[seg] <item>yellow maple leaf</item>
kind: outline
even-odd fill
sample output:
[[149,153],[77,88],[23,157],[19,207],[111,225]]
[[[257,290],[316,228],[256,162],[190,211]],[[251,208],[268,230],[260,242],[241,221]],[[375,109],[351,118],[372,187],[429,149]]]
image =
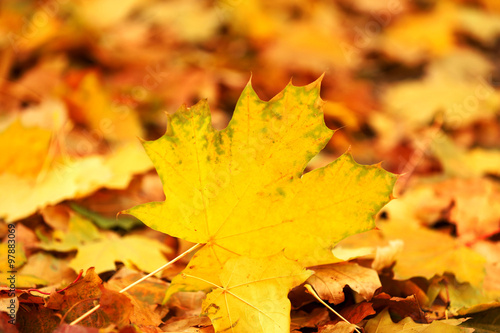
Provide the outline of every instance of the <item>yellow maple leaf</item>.
[[183,274],[199,278],[187,280],[181,276],[175,278],[167,296],[179,290],[205,290],[213,287],[207,280],[218,276],[227,261],[238,256],[264,257],[283,252],[286,257],[297,262],[304,267],[338,261],[330,252],[334,244],[349,235],[374,228],[373,217],[390,198],[396,176],[382,169],[380,165],[362,166],[357,164],[348,152],[329,165],[303,174],[308,161],[324,147],[334,132],[325,126],[321,107],[323,103],[319,95],[320,79],[304,87],[296,87],[290,84],[280,93],[267,103],[259,99],[250,83],[246,86],[238,102],[232,119],[227,127],[219,132],[213,129],[207,102],[203,101],[190,108],[183,107],[169,118],[170,124],[166,134],[157,140],[144,143],[144,147],[154,164],[163,183],[166,201],[139,205],[123,212],[135,216],[154,229],[192,242],[205,244],[193,257]]

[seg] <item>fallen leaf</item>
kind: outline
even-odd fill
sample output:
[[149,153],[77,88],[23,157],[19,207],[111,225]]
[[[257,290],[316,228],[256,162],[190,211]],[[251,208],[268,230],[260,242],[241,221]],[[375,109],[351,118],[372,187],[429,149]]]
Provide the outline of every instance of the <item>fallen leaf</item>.
[[374,318],[369,320],[364,327],[366,333],[371,333],[382,332],[387,333],[407,331],[412,332],[438,333],[457,332],[473,332],[473,329],[458,327],[458,325],[467,319],[452,319],[439,321],[435,321],[430,324],[420,324],[416,323],[408,317],[396,323],[393,322],[389,314],[389,311],[386,309]]
[[75,203],[70,203],[70,207],[76,212],[94,222],[98,226],[103,229],[110,229],[118,227],[125,230],[129,230],[138,225],[142,223],[136,219],[132,217],[126,216],[121,216],[113,218],[108,218],[101,215],[86,208]]
[[19,333],[19,332],[16,326],[9,322],[11,319],[8,314],[4,312],[0,312],[0,331],[2,331],[4,333]]
[[404,246],[403,241],[399,239],[389,240],[385,239],[381,230],[370,230],[370,231],[347,237],[336,245],[332,252],[338,258],[346,261],[357,258],[368,259],[373,259],[371,266],[371,268],[380,273],[386,268],[388,268],[392,266],[401,252]]
[[[0,272],[6,272],[12,269],[18,268],[25,264],[27,260],[25,252],[22,244],[16,242],[14,249],[10,248],[11,252],[15,252],[14,253],[15,260],[13,262],[9,262],[9,242],[0,243]],[[12,253],[10,253],[11,257],[12,259]]]
[[[126,292],[138,300],[146,303],[150,305],[158,305],[162,303],[166,291],[168,287],[168,283],[154,277],[150,277]],[[106,284],[106,287],[111,287],[117,291],[126,287],[144,276],[143,274],[123,266]]]
[[[372,315],[376,313],[374,309],[372,304],[365,301],[357,303],[347,307],[341,310],[340,313],[345,319],[351,323],[356,324],[360,323],[365,317]],[[341,319],[339,318],[335,321],[340,321]]]
[[[0,216],[9,222],[29,216],[45,206],[56,204],[66,199],[78,198],[89,194],[103,187],[122,189],[127,187],[134,174],[145,172],[151,168],[151,163],[135,136],[130,141],[114,142],[107,145],[107,150],[100,155],[82,155],[81,151],[72,152],[71,134],[81,133],[72,129],[73,124],[63,103],[57,100],[48,100],[38,106],[30,107],[15,119],[7,118],[0,123],[0,148],[4,147],[5,151],[0,161]],[[83,135],[75,146],[92,146],[93,141]]]
[[94,307],[94,302],[99,301],[102,307],[81,321],[81,325],[95,327],[106,327],[112,324],[123,326],[129,322],[129,318],[132,311],[132,305],[126,296],[114,291],[108,290],[102,286],[102,281],[92,268],[87,270],[83,279],[70,286],[62,293],[52,293],[46,304],[47,308],[61,311],[64,315],[65,322],[70,322],[78,318],[89,310]]
[[100,240],[100,241],[86,244],[80,247],[75,258],[70,261],[70,267],[77,271],[93,266],[97,273],[116,270],[115,262],[122,262],[128,267],[135,267],[147,272],[151,272],[164,265],[167,261],[163,253],[167,253],[171,250],[159,241],[139,235],[132,235],[121,237],[110,235],[110,238]]
[[[16,287],[21,288],[33,288],[37,286],[38,285],[47,285],[48,282],[45,279],[29,275],[22,275],[20,274],[16,276]],[[9,273],[0,273],[0,278],[4,281],[6,281],[8,277],[9,278],[11,274]]]
[[[7,279],[13,274],[9,272],[13,268],[9,264],[9,252],[8,243],[0,243],[0,278],[3,281],[8,281]],[[31,288],[36,286],[37,284],[46,285],[47,281],[42,277],[36,277],[29,274],[25,274],[20,271],[19,274],[16,274],[16,288]],[[27,261],[26,254],[23,247],[22,243],[18,242],[16,245],[14,263],[14,270],[19,270]]]
[[473,37],[484,45],[492,48],[496,39],[500,34],[500,25],[499,20],[500,16],[496,13],[490,13],[485,11],[481,11],[474,8],[461,8],[459,16],[461,32]]
[[378,311],[385,308],[389,309],[391,312],[396,314],[403,318],[408,317],[418,321],[426,323],[428,322],[423,312],[420,307],[419,303],[414,295],[409,296],[405,298],[399,297],[392,297],[385,293],[381,293],[372,300],[373,304],[373,308]]
[[[84,3],[74,8],[74,14],[92,29],[104,29],[114,25],[127,18],[133,10],[138,8],[143,4],[150,2],[151,1],[146,1],[142,2],[137,0],[125,0],[120,7],[116,9],[115,3],[109,0],[99,1],[92,0]],[[98,18],[95,17],[95,13],[101,13]]]
[[[135,216],[154,229],[192,242],[206,244],[194,256],[184,273],[204,278],[217,275],[227,260],[240,255],[259,257],[276,254],[284,249],[285,255],[305,266],[336,262],[330,250],[334,244],[349,235],[374,228],[373,216],[390,198],[396,176],[385,171],[379,165],[361,166],[355,163],[349,152],[325,167],[303,174],[307,162],[325,146],[333,132],[324,125],[318,81],[304,87],[289,86],[269,102],[261,102],[249,83],[243,91],[231,121],[223,131],[216,131],[212,128],[207,103],[202,101],[189,109],[184,107],[170,117],[170,124],[166,134],[158,140],[144,143],[145,150],[151,158],[162,180],[166,198],[165,202],[156,202],[140,205],[123,212]],[[188,285],[180,275],[174,279],[168,295],[180,290],[202,290],[211,288],[209,283],[189,281],[195,285]]]
[[[3,314],[7,314],[8,316],[6,322],[10,321],[12,326],[12,321],[14,321],[15,322],[20,303],[19,299],[16,297],[9,294],[9,297],[4,297],[0,298],[0,313]],[[10,292],[9,287],[9,290],[6,286],[5,288]],[[10,283],[9,286],[10,287]]]
[[78,325],[72,325],[72,326],[68,324],[62,324],[52,333],[99,333],[99,329],[90,327],[86,327]]
[[453,276],[445,276],[445,278],[437,278],[433,280],[428,289],[427,292],[430,302],[435,302],[435,298],[441,298],[441,303],[450,304],[447,308],[451,316],[464,316],[472,313],[484,311],[491,308],[500,307],[500,291],[489,291],[477,286],[473,286],[469,283],[459,283]]
[[[325,307],[316,307],[309,313],[305,311],[293,311],[291,316],[291,320],[290,329],[300,330],[302,328],[308,327],[313,328],[317,328],[318,324],[326,321],[330,319],[330,314],[329,310]],[[293,307],[293,300],[292,305]]]
[[321,327],[321,329],[317,332],[320,333],[352,333],[356,331],[357,326],[354,324],[347,323],[342,321],[339,322],[334,324],[329,324]]
[[[171,297],[168,300],[167,304],[170,310],[174,312],[176,316],[187,317],[201,314],[202,303],[206,296],[206,293],[202,291],[196,292],[180,292],[176,293]],[[162,301],[163,299],[165,294],[162,294]]]
[[485,259],[480,255],[474,251],[460,244],[457,240],[446,234],[420,227],[410,226],[395,222],[381,225],[382,233],[389,239],[401,239],[404,243],[403,248],[398,257],[394,270],[397,279],[405,280],[417,276],[421,276],[430,279],[436,275],[442,275],[446,272],[453,273],[459,281],[465,282],[469,282],[475,286],[480,286],[484,279],[484,271]]
[[[350,323],[352,323],[348,325],[354,325],[359,323],[365,318],[376,313],[372,306],[372,304],[365,301],[342,308],[339,312],[340,315]],[[343,333],[343,329],[349,330],[354,326],[338,325],[340,323],[348,324],[338,317],[323,324],[320,324],[318,328],[318,332],[337,332],[336,329]]]
[[[2,10],[1,19],[11,23],[11,28],[3,27],[8,29],[3,38],[3,39],[16,54],[23,57],[28,56],[32,52],[36,52],[38,48],[51,41],[63,27],[61,20],[55,15],[44,15],[42,19],[43,24],[35,24],[33,18],[29,15],[33,12],[25,12],[26,15],[20,15],[19,10],[19,6],[5,6],[6,10]],[[27,6],[21,6],[25,9],[30,7],[28,3]]]
[[376,271],[371,269],[360,266],[355,263],[338,263],[325,266],[310,267],[315,273],[308,279],[308,283],[312,285],[314,289],[322,299],[334,304],[340,304],[345,300],[345,296],[343,290],[346,285],[355,291],[365,299],[370,300],[377,289],[382,286]]
[[471,318],[464,323],[460,326],[474,328],[476,333],[483,333],[498,332],[498,323],[500,319],[500,308],[496,308],[490,310],[470,315],[467,316]]
[[163,317],[160,313],[156,311],[156,306],[145,304],[147,303],[142,302],[131,296],[128,298],[132,305],[133,310],[130,314],[129,319],[134,325],[141,326],[148,326],[157,327],[163,323],[162,318]]
[[[425,225],[432,225],[439,221],[447,221],[456,225],[456,230],[458,241],[464,244],[471,244],[478,240],[490,237],[500,231],[500,187],[497,182],[485,177],[466,177],[468,178],[432,179],[414,185],[399,202],[401,213],[390,218],[401,219],[406,213],[405,219],[409,220],[412,215]],[[389,210],[395,209],[397,205],[390,205]],[[477,209],[469,209],[473,206]]]
[[483,286],[485,290],[489,291],[500,290],[500,243],[496,242],[488,241],[479,241],[472,244],[472,249],[485,257],[487,261],[486,268],[486,275],[485,280]]
[[76,250],[85,244],[94,242],[100,240],[102,237],[97,227],[90,221],[74,213],[69,219],[66,232],[62,232],[60,229],[53,232],[52,239],[48,240],[42,239],[41,243],[38,246],[43,249],[50,251],[67,252]]
[[116,291],[105,289],[107,288],[101,288],[101,294],[99,302],[100,306],[101,305],[100,309],[106,314],[108,320],[119,328],[129,324],[133,313],[133,305],[131,301],[124,295]]
[[500,232],[500,186],[495,182],[485,179],[473,179],[469,181],[462,181],[451,182],[450,180],[448,191],[453,194],[454,205],[450,211],[450,222],[455,223],[457,227],[457,233],[460,239],[466,243],[473,242],[479,239],[483,239]]
[[[438,56],[449,53],[455,48],[454,37],[454,30],[457,24],[458,18],[458,14],[457,5],[449,1],[443,1],[438,3],[430,11],[413,11],[400,16],[389,25],[380,38],[377,44],[386,52],[403,60],[413,62],[425,56],[429,53],[434,56]],[[363,37],[368,38],[373,32],[365,32]]]
[[96,73],[91,72],[83,77],[76,90],[67,94],[67,100],[71,110],[79,115],[73,115],[73,119],[82,119],[89,127],[89,129],[96,131],[98,136],[99,135],[109,140],[125,141],[142,136],[142,129],[136,113],[131,109],[127,108],[125,109],[118,104],[113,103],[106,90],[102,85]]
[[60,322],[60,318],[51,310],[41,305],[30,304],[20,308],[17,314],[16,320],[16,324],[18,327],[20,333],[29,333],[33,332],[46,333],[52,333],[56,329]]
[[194,42],[201,42],[213,37],[222,23],[217,11],[217,7],[207,6],[200,7],[197,1],[189,0],[185,1],[168,3],[155,3],[148,6],[144,11],[144,16],[149,18],[151,23],[161,26],[170,31],[176,37],[184,41]]
[[[290,325],[290,302],[286,296],[291,288],[305,281],[313,273],[303,269],[300,265],[286,258],[282,254],[262,259],[253,259],[245,257],[233,258],[227,261],[219,276],[208,277],[215,288],[209,293],[203,303],[203,312],[209,316],[217,333],[229,330],[233,332],[248,332],[249,327],[254,332],[288,332]],[[182,273],[186,277],[191,277]]]
[[[163,313],[157,309],[159,304],[161,304],[168,286],[164,281],[151,277],[123,293],[129,298],[133,306],[133,311],[130,316],[130,321],[136,325],[143,326],[151,325],[155,327],[159,326],[162,322],[162,317],[170,310],[166,309]],[[105,284],[106,288],[119,291],[143,277],[143,274],[131,270],[124,266],[115,276]]]
[[71,213],[67,206],[63,204],[58,204],[60,205],[48,206],[45,207],[40,210],[40,214],[42,215],[44,222],[55,230],[59,230],[63,232],[67,232],[69,227],[69,221]]
[[[408,80],[390,86],[385,92],[383,99],[384,107],[390,115],[396,118],[399,126],[404,126],[410,133],[429,124],[438,113],[442,113],[444,126],[454,129],[465,127],[475,121],[493,119],[500,104],[500,96],[488,80],[488,75],[492,65],[487,59],[476,53],[469,51],[461,51],[437,60],[430,65],[424,78],[417,80]],[[421,96],[427,96],[423,100]]]
[[[64,259],[58,258],[50,254],[42,252],[39,252],[31,255],[28,259],[27,263],[19,270],[18,275],[29,276],[45,281],[44,285],[63,284],[67,284],[73,281],[76,276],[74,271],[68,265],[68,259]],[[33,287],[33,284],[29,285]]]
[[18,118],[0,133],[0,149],[4,152],[0,157],[0,170],[4,173],[31,178],[35,178],[43,168],[50,144],[52,133],[50,130],[36,126],[29,127],[24,125]]
[[[458,314],[476,318],[498,306],[500,285],[500,253],[498,207],[500,121],[499,0],[338,0],[334,1],[196,0],[143,1],[125,0],[111,12],[113,1],[4,1],[0,4],[0,117],[0,183],[0,238],[5,243],[9,222],[15,222],[19,259],[16,287],[32,286],[48,293],[64,288],[75,275],[68,262],[88,245],[133,234],[157,240],[175,250],[158,256],[171,259],[195,244],[136,224],[138,219],[115,220],[116,213],[140,203],[170,201],[160,218],[166,225],[179,223],[203,233],[198,255],[192,252],[161,273],[164,281],[175,280],[167,303],[161,305],[167,284],[152,278],[124,293],[134,308],[128,319],[136,324],[102,328],[103,333],[215,332],[208,317],[201,317],[202,300],[213,286],[198,279],[216,283],[226,261],[244,256],[256,260],[285,251],[302,267],[353,258],[358,265],[379,271],[383,293],[367,302],[347,284],[345,300],[334,308],[352,323],[362,326],[387,305],[394,322],[408,316],[416,321],[435,320]],[[363,194],[352,199],[356,191],[362,192],[369,178],[350,171],[368,168],[343,168],[351,183],[328,179],[311,191],[298,188],[313,175],[347,150],[361,165],[383,160],[385,170],[404,173],[396,193],[401,193],[378,218],[377,228],[354,240],[341,229],[328,230],[322,224],[359,225],[359,219],[343,213],[345,205],[364,211]],[[161,182],[136,135],[151,140],[162,136],[169,115],[180,104],[192,105],[202,98],[209,100],[211,117],[193,117],[191,126],[168,125],[169,138],[198,143],[198,151],[182,143],[173,161],[164,148],[156,150],[176,167],[162,172],[170,194],[166,199]],[[330,73],[322,82],[323,113],[313,121],[293,121],[317,109],[304,91],[290,89],[255,112],[236,109],[234,122],[225,130],[250,70],[255,91],[266,102],[292,77],[297,84],[309,83],[323,72]],[[292,304],[291,329],[295,332],[351,330],[299,285],[288,294]],[[25,332],[53,331],[46,323],[60,323],[65,313],[60,310],[43,311],[45,297],[36,292],[17,289],[21,315],[39,325],[27,326]],[[100,274],[110,283],[104,285],[116,291],[145,274],[135,273],[124,276],[113,270]],[[307,131],[321,127],[323,115],[326,127],[341,128],[322,150],[319,141],[328,139],[324,127],[304,140]],[[76,210],[100,229],[93,240],[94,227],[69,223]],[[300,210],[309,221],[275,229],[272,225],[296,217]],[[200,168],[194,163],[196,152],[215,147],[213,139],[224,138],[220,153],[197,154]],[[478,323],[475,331],[494,330],[495,314]],[[304,239],[310,264],[287,242],[301,244]],[[6,304],[9,288],[0,285],[0,307]],[[120,258],[111,258],[109,267],[125,271]],[[202,121],[210,129],[192,138]],[[0,260],[0,281],[8,276]],[[317,220],[313,215],[318,208],[326,207]],[[225,242],[239,231],[244,233],[232,242]],[[197,278],[174,277],[182,271]],[[290,98],[292,90],[308,98]],[[70,208],[73,202],[90,211]],[[312,233],[318,246],[314,248],[308,234]],[[79,325],[68,330],[93,330]],[[100,257],[88,260],[87,266],[99,261]],[[186,185],[175,181],[186,175]],[[355,192],[345,190],[360,182]],[[205,289],[195,293],[175,290]],[[181,213],[171,210],[179,202]],[[241,132],[238,143],[229,142]],[[283,186],[291,175],[293,185]],[[81,301],[97,304],[98,298]],[[163,318],[172,326],[158,323]],[[286,196],[277,195],[280,188]]]
[[[150,163],[147,158],[135,143],[130,143],[119,148],[113,153],[108,156],[92,156],[80,158],[60,158],[55,160],[51,168],[36,180],[25,178],[12,174],[0,173],[0,216],[4,217],[7,222],[14,221],[32,214],[44,206],[56,204],[66,199],[79,198],[95,191],[102,187],[117,188],[123,188],[127,186],[134,174],[147,171],[150,167]],[[10,191],[13,187],[16,191]]]
[[431,142],[431,146],[432,152],[439,160],[444,169],[445,174],[450,177],[460,177],[464,178],[475,177],[479,177],[488,174],[500,175],[500,150],[487,150],[479,148],[471,149],[465,149],[457,145],[448,137],[444,133],[440,132],[437,139]]
[[179,317],[174,317],[168,320],[165,324],[161,326],[161,329],[166,332],[181,332],[204,333],[214,333],[214,329],[208,317],[204,317],[197,315],[199,316]]

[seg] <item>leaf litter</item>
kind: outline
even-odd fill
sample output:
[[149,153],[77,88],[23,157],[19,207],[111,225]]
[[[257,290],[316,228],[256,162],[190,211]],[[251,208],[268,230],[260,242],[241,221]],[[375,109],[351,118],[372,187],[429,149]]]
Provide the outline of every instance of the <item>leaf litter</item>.
[[[165,110],[171,115],[183,103],[212,115],[203,122],[223,133],[242,89],[251,89],[268,101],[292,78],[297,85],[284,89],[300,89],[326,72],[322,85],[326,126],[337,130],[332,140],[298,145],[303,161],[290,168],[299,154],[284,149],[270,150],[267,144],[276,125],[271,111],[267,122],[249,136],[248,149],[230,153],[252,156],[239,166],[241,184],[266,175],[268,164],[259,169],[258,154],[278,157],[275,171],[285,177],[312,178],[321,169],[350,149],[353,159],[367,165],[382,162],[385,169],[393,173],[406,173],[395,193],[402,193],[377,216],[377,229],[345,238],[342,232],[317,245],[324,250],[311,251],[305,231],[315,232],[311,224],[292,229],[294,245],[278,246],[285,232],[260,233],[263,246],[234,237],[211,240],[208,231],[186,239],[211,245],[175,263],[163,275],[163,279],[174,283],[166,300],[157,293],[153,305],[132,292],[139,285],[124,293],[132,305],[124,317],[105,315],[90,325],[107,325],[107,332],[215,331],[208,317],[199,317],[205,292],[221,290],[218,272],[225,270],[224,261],[255,260],[281,252],[301,265],[325,272],[324,279],[338,281],[329,293],[335,309],[352,323],[369,330],[382,316],[387,329],[398,331],[405,325],[414,330],[454,330],[461,327],[495,330],[494,320],[499,298],[498,213],[496,208],[499,138],[496,44],[500,6],[494,1],[397,2],[338,1],[327,3],[205,2],[162,3],[130,1],[113,11],[110,0],[88,5],[57,1],[20,4],[7,0],[0,11],[4,45],[0,52],[2,83],[0,128],[1,166],[0,214],[6,223],[0,225],[1,246],[7,245],[8,223],[16,223],[17,325],[8,324],[8,289],[2,281],[0,329],[10,332],[94,331],[91,327],[63,325],[61,309],[47,309],[50,298],[26,288],[36,288],[50,293],[71,286],[80,268],[101,267],[100,279],[111,282],[125,266],[148,272],[159,266],[193,246],[187,241],[146,229],[136,220],[116,219],[116,214],[133,206],[171,198],[171,190],[165,199],[152,165],[135,137],[153,140],[162,136],[167,125]],[[249,184],[247,190],[263,200],[261,207],[249,199],[248,218],[236,214],[233,218],[253,221],[260,215],[272,218],[302,210],[312,216],[316,208],[335,200],[334,186],[317,188],[321,196],[276,208],[272,201],[298,193],[292,186],[260,192]],[[292,290],[289,317],[294,331],[353,331],[353,327],[342,323],[299,285]],[[239,198],[239,186],[230,186],[232,178],[210,172],[201,175],[215,181],[201,191],[204,196],[180,200],[184,216],[189,216],[191,202],[202,218],[203,203],[216,202],[214,189],[230,189],[220,200]],[[84,256],[85,249],[112,242],[120,245],[104,266],[98,263],[106,256]],[[134,259],[128,239],[139,236],[147,246],[139,246],[148,253]],[[368,273],[348,278],[338,275],[349,264]],[[325,221],[339,220],[339,211],[334,206],[319,218]],[[79,214],[88,219],[83,230],[67,222]],[[205,249],[227,247],[235,253],[221,251],[207,257]],[[214,216],[234,214],[215,204]],[[447,317],[472,318],[464,323],[441,321]],[[237,108],[228,128],[236,131]],[[229,136],[217,146],[227,151]],[[256,177],[243,177],[254,165]],[[301,243],[311,258],[301,258]],[[69,265],[78,255],[82,267]],[[252,71],[252,87],[243,88]],[[9,275],[2,265],[2,280]],[[197,292],[178,291],[184,289],[204,289]],[[199,277],[219,286],[201,283]],[[196,278],[182,278],[182,271]],[[97,295],[87,303],[100,302]],[[186,223],[167,214],[176,223]]]

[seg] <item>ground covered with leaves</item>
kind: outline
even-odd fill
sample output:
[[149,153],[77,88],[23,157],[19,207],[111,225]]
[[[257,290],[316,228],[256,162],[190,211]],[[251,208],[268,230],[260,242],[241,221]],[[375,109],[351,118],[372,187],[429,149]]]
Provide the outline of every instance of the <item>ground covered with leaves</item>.
[[[0,332],[324,332],[499,332],[500,302],[500,4],[495,0],[271,1],[256,0],[174,1],[48,0],[44,2],[6,0],[0,4],[0,215]],[[127,290],[123,289],[197,244],[201,244],[169,267]],[[97,304],[99,309],[79,322],[73,322]]]

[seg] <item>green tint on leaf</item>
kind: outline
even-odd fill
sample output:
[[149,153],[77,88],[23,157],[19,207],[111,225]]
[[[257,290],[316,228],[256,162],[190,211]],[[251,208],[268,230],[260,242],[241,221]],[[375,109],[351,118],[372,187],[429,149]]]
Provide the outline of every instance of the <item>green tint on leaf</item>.
[[[102,237],[98,228],[89,220],[78,215],[73,215],[69,220],[67,233],[60,230],[54,230],[51,241],[45,237],[39,237],[42,241],[39,246],[42,249],[51,251],[66,252],[76,250],[85,244],[100,240]],[[39,234],[40,236],[44,235]]]
[[324,148],[334,132],[324,124],[319,80],[303,87],[296,87],[291,84],[268,102],[261,101],[249,83],[244,89],[228,126],[219,132],[213,128],[207,101],[202,101],[190,108],[183,107],[169,117],[169,125],[166,134],[157,140],[144,142],[144,147],[154,164],[162,181],[166,200],[139,205],[124,212],[135,216],[154,229],[191,242],[206,244],[195,255],[184,272],[199,279],[175,278],[167,296],[181,290],[208,290],[214,286],[203,281],[217,279],[227,260],[241,256],[257,258],[275,255],[280,252],[304,267],[337,262],[331,251],[335,243],[350,235],[372,229],[375,225],[373,217],[391,198],[392,189],[397,177],[377,165],[365,166],[357,164],[348,152],[329,165],[304,174],[307,163]]
[[87,218],[93,222],[99,227],[103,229],[107,229],[118,228],[126,230],[130,230],[134,227],[142,223],[136,219],[130,216],[123,216],[121,215],[116,218],[111,218],[105,217],[93,211],[86,208],[75,203],[70,203],[70,207],[76,212],[86,218]]

